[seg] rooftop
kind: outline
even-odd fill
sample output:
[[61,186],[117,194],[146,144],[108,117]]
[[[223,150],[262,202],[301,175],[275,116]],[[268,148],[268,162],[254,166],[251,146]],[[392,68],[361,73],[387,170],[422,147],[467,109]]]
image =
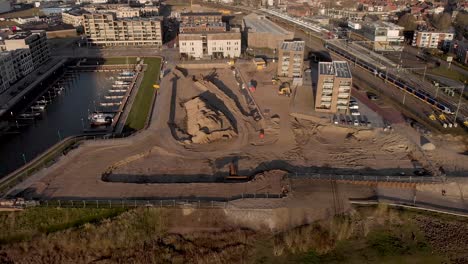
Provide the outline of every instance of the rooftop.
[[380,27],[384,27],[393,30],[403,30],[404,28],[393,23],[385,21],[376,21],[374,22],[368,24],[368,25],[375,28]]
[[12,35],[9,35],[8,38],[9,40],[18,39],[24,39],[34,34],[42,33],[46,33],[45,32],[44,30],[34,30],[30,31],[26,31],[18,32]]
[[305,42],[303,41],[284,41],[281,46],[282,51],[283,50],[292,51],[303,51],[305,46]]
[[223,14],[219,12],[187,12],[185,13],[181,13],[181,16],[220,16]]
[[319,74],[322,75],[335,75],[336,77],[343,78],[351,78],[352,76],[349,67],[348,63],[345,61],[335,61],[333,62],[320,62],[319,65]]
[[269,20],[264,16],[260,16],[251,14],[252,15],[245,16],[244,18],[244,22],[246,26],[247,27],[253,31],[256,32],[270,33],[283,35],[284,34],[288,34],[292,33],[282,28]]

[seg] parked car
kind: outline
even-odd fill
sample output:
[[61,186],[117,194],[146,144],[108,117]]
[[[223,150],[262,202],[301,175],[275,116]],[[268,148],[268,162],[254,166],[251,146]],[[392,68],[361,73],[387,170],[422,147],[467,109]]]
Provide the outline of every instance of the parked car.
[[355,118],[353,122],[354,126],[359,126],[359,121],[356,119]]
[[377,95],[371,92],[367,92],[367,97],[371,100],[378,100],[379,98]]
[[352,109],[351,108],[350,112],[352,116],[359,116],[360,114],[360,112],[356,110]]
[[350,104],[349,107],[349,109],[355,109],[355,110],[359,109],[359,105],[355,104]]

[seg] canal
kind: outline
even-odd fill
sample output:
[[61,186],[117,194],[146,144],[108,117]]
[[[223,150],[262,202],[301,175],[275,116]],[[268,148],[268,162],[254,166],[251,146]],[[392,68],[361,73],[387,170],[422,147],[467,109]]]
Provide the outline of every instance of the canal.
[[84,130],[91,130],[88,121],[88,113],[95,111],[113,111],[116,107],[104,107],[100,106],[112,85],[118,72],[78,72],[71,77],[63,80],[61,85],[64,89],[52,99],[42,114],[41,118],[34,120],[21,120],[16,124],[12,125],[18,127],[19,133],[0,135],[0,178],[20,167],[59,141],[69,136],[83,133]]

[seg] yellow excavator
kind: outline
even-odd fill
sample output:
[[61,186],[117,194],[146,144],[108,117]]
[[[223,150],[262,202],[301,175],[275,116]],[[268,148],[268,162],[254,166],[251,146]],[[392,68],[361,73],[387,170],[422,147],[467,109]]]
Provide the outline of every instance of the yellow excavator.
[[291,94],[292,93],[289,82],[285,82],[281,84],[279,88],[278,94],[280,95],[284,95],[289,97]]

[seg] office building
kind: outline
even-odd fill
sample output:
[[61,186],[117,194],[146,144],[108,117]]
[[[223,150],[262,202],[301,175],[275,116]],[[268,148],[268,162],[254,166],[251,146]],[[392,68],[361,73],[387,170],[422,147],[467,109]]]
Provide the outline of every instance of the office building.
[[38,68],[50,59],[50,53],[49,48],[47,42],[47,38],[45,30],[36,30],[34,31],[20,32],[10,36],[4,40],[5,47],[7,51],[12,51],[20,49],[28,49],[30,53],[34,67],[34,68]]
[[243,31],[246,36],[247,40],[247,46],[250,48],[262,48],[277,49],[282,42],[286,40],[294,38],[294,33],[286,30],[277,25],[263,16],[255,14],[250,14],[245,16],[243,20]]
[[389,22],[377,21],[379,22],[367,23],[362,24],[362,28],[358,32],[369,40],[372,41],[371,48],[376,51],[402,51],[403,47],[404,38],[403,33],[404,28],[395,24]]
[[284,41],[280,46],[278,50],[278,66],[277,75],[283,77],[298,78],[302,77],[302,71],[303,67],[304,55],[305,41]]
[[83,24],[85,33],[87,37],[88,45],[109,46],[150,46],[161,47],[162,45],[161,20],[153,18],[137,18],[117,19],[114,14],[108,13],[110,14],[87,14],[83,15]]
[[203,32],[201,33],[184,33],[179,35],[179,48],[181,57],[189,59],[199,59],[204,57],[217,58],[235,58],[240,56],[241,50],[241,36],[240,32],[218,32],[214,33],[210,32]]
[[445,49],[449,48],[452,42],[454,37],[454,33],[427,32],[416,31],[413,37],[412,46],[423,48]]
[[188,12],[186,13],[181,13],[180,16],[181,23],[194,24],[202,24],[217,23],[221,23],[222,21],[222,13],[218,12]]
[[0,93],[2,93],[5,91],[9,88],[11,83],[15,82],[17,79],[14,69],[14,64],[13,57],[11,53],[12,52],[4,51],[0,53]]
[[318,76],[316,92],[315,109],[317,112],[338,113],[344,113],[348,110],[352,84],[352,75],[348,63],[345,61],[336,61],[332,62],[319,62],[318,69]]

